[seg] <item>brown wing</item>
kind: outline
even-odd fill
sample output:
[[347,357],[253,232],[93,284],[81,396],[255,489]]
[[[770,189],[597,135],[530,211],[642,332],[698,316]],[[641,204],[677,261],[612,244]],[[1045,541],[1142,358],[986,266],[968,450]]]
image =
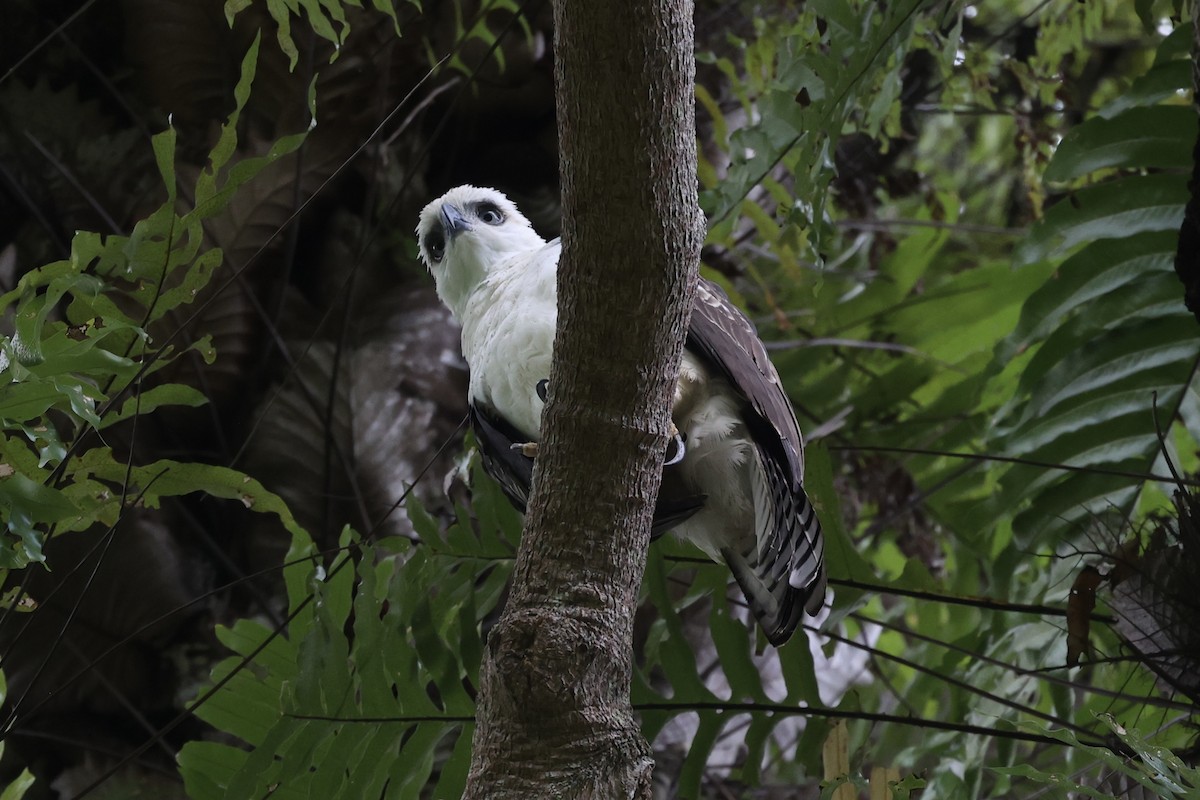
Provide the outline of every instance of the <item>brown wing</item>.
[[803,441],[793,408],[753,324],[729,300],[719,286],[701,278],[692,313],[686,348],[725,377],[732,388],[745,400],[744,421],[758,449],[765,484],[756,500],[758,511],[757,551],[746,558],[728,558],[732,571],[772,643],[786,640],[797,624],[803,609],[815,615],[823,604],[826,586],[822,534],[817,516],[803,488]]

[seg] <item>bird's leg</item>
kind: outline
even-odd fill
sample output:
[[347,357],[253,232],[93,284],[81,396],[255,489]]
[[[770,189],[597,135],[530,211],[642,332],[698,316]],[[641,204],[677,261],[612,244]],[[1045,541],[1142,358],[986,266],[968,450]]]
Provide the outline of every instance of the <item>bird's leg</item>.
[[670,466],[681,462],[686,454],[686,443],[687,435],[679,430],[674,421],[676,419],[687,419],[703,397],[704,376],[701,370],[690,357],[685,354],[681,364],[672,402],[672,419],[670,431],[671,441],[668,446],[664,460],[664,466]]
[[539,446],[537,442],[525,442],[523,443],[514,443],[510,445],[510,450],[519,452],[526,457],[532,459],[538,455],[539,450]]
[[[526,457],[532,459],[538,455],[538,442],[525,442],[511,444],[509,449],[519,452]],[[535,390],[539,398],[545,403],[548,395],[548,379],[542,379],[535,385]]]

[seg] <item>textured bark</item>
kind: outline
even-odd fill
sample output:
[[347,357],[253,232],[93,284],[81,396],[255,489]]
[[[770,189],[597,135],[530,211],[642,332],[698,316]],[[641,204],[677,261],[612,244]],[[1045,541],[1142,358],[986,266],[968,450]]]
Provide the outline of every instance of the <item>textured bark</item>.
[[652,758],[629,706],[633,612],[645,566],[653,504],[658,491],[669,423],[668,408],[684,340],[704,227],[698,207],[695,165],[693,22],[691,0],[555,0],[556,87],[564,209],[563,254],[559,269],[559,328],[530,506],[507,607],[488,639],[482,671],[472,767],[465,797],[649,798]]

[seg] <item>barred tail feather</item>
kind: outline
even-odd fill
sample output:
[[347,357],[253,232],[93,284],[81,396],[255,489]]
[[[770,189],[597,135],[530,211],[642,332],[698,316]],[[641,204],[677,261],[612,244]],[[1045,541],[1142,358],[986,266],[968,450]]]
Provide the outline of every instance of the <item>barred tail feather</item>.
[[824,605],[827,588],[827,577],[825,567],[823,533],[814,508],[801,488],[798,498],[801,507],[792,535],[797,540],[788,580],[790,586],[804,593],[806,612],[814,617]]
[[773,585],[762,579],[756,567],[743,555],[726,549],[722,554],[758,623],[773,646],[779,647],[791,637],[803,615],[808,594],[805,590],[793,588],[787,581],[778,582]]
[[770,642],[776,647],[789,639],[805,612],[815,616],[824,604],[827,585],[822,531],[813,506],[798,481],[786,472],[781,464],[761,452],[752,482],[754,500],[756,536],[744,545],[740,554],[730,547],[722,554]]

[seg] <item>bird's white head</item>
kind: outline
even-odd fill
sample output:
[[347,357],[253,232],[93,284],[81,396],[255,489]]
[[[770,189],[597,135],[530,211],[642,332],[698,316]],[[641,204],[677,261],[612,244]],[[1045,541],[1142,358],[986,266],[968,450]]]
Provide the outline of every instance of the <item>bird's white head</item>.
[[434,276],[438,295],[460,322],[461,312],[471,294],[487,277],[490,271],[515,256],[541,247],[546,243],[533,229],[531,224],[505,195],[497,190],[464,185],[455,188],[428,204],[421,213],[417,231],[421,257]]

